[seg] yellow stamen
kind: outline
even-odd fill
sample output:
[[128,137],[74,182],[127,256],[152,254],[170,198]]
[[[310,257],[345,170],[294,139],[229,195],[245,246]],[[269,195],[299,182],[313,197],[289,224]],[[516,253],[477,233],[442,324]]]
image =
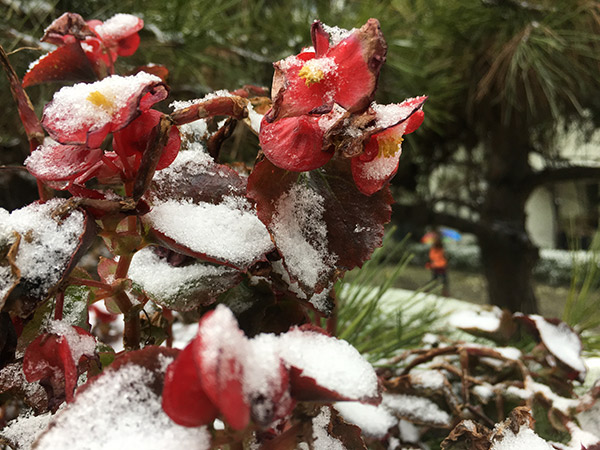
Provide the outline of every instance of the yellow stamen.
[[306,86],[310,86],[321,81],[324,77],[324,71],[312,64],[307,63],[302,67],[298,73],[298,76],[305,79]]
[[110,111],[115,107],[114,102],[106,98],[107,97],[98,91],[93,91],[88,95],[87,100],[93,104],[106,110]]
[[382,136],[377,138],[378,146],[379,150],[378,153],[378,157],[384,157],[388,158],[393,157],[399,152],[401,148],[400,146],[403,141],[403,137]]

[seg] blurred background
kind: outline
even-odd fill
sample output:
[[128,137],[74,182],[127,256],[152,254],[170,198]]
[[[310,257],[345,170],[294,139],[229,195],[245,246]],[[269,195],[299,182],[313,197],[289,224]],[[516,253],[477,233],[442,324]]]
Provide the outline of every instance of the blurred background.
[[[416,243],[430,230],[442,225],[460,233],[460,238],[447,242],[452,294],[463,298],[527,312],[560,310],[559,306],[548,308],[547,297],[563,303],[574,269],[559,249],[595,250],[600,207],[600,133],[596,130],[600,114],[600,2],[588,0],[469,0],[321,1],[173,0],[169,1],[95,0],[0,0],[0,41],[21,78],[30,63],[55,47],[38,42],[46,26],[65,11],[77,12],[87,19],[105,20],[122,11],[144,18],[141,46],[134,56],[117,60],[117,73],[126,73],[151,62],[167,66],[172,100],[189,100],[218,89],[233,89],[249,84],[271,87],[272,63],[310,45],[310,25],[314,19],[345,28],[359,27],[370,17],[378,18],[388,45],[387,61],[381,73],[376,101],[392,104],[417,95],[428,94],[425,125],[406,139],[398,172],[392,187],[396,201],[393,220],[401,236],[412,233],[417,256],[425,251]],[[35,182],[19,167],[29,150],[5,77],[0,77],[0,97],[4,106],[0,126],[0,163],[4,166],[0,173],[0,206],[13,210],[36,199]],[[235,137],[235,155],[251,162],[257,151],[257,139],[249,134]],[[28,93],[39,113],[59,85],[28,87]],[[406,276],[404,288],[427,281],[428,273],[420,264]]]

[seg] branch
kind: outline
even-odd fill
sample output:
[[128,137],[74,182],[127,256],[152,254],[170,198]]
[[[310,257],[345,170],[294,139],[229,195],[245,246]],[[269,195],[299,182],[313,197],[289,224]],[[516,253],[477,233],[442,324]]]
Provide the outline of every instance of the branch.
[[409,205],[394,204],[392,207],[394,216],[401,217],[404,221],[408,220],[417,225],[423,226],[430,225],[443,225],[460,230],[460,231],[474,234],[480,236],[490,232],[486,226],[479,222],[475,222],[471,220],[447,213],[435,212],[432,207],[424,203]]
[[586,179],[595,180],[600,180],[600,167],[580,166],[569,166],[567,167],[553,168],[540,171],[529,177],[524,183],[523,188],[525,192],[530,193],[536,188],[542,185],[548,184],[552,184],[565,181],[580,180]]

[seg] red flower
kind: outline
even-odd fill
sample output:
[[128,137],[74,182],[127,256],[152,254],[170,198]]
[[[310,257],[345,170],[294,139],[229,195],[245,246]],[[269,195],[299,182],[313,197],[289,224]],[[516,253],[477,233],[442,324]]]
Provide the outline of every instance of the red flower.
[[143,20],[135,16],[127,14],[117,14],[105,22],[94,20],[86,22],[80,15],[72,13],[65,13],[54,21],[46,30],[41,40],[57,45],[57,49],[45,55],[33,64],[23,78],[23,86],[26,87],[49,81],[70,80],[89,80],[95,78],[101,78],[114,73],[114,64],[118,56],[131,56],[137,49],[141,40],[137,32],[143,27]]
[[95,351],[95,339],[91,334],[79,327],[59,323],[55,333],[46,333],[37,337],[26,349],[23,360],[23,371],[28,382],[41,381],[46,381],[53,390],[53,395],[59,397],[63,391],[68,402],[72,401],[79,373],[78,368],[85,359],[93,356]]
[[330,35],[325,30],[323,25],[318,21],[313,24],[311,30],[313,48],[305,50],[298,55],[289,57],[274,64],[275,70],[272,89],[274,107],[267,115],[268,122],[285,117],[296,116],[312,113],[321,113],[330,111],[336,103],[351,112],[362,110],[368,106],[374,94],[380,69],[384,62],[387,48],[379,27],[379,21],[370,18],[364,26],[345,35],[337,36],[335,45],[330,46]]
[[42,119],[42,124],[51,137],[63,144],[84,144],[90,148],[99,148],[108,133],[117,131],[123,128],[133,121],[140,113],[148,110],[156,103],[166,98],[168,94],[168,88],[158,77],[141,72],[133,76],[123,77],[115,75],[91,84],[80,83],[73,86],[65,87],[55,93],[52,101],[46,105]]
[[266,157],[278,167],[292,171],[308,171],[324,166],[337,152],[352,158],[353,176],[359,190],[368,195],[375,193],[391,179],[397,170],[402,135],[414,131],[423,121],[422,105],[425,97],[407,100],[401,104],[383,106],[371,104],[380,68],[385,59],[386,47],[376,19],[370,19],[362,28],[333,38],[338,42],[330,47],[330,36],[319,22],[313,23],[312,36],[314,48],[276,63],[273,84],[273,107],[263,118],[259,136],[261,147]]

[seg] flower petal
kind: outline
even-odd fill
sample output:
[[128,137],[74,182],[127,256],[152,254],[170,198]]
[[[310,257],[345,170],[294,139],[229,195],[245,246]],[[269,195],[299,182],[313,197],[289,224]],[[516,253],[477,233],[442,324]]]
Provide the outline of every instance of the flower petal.
[[141,71],[134,76],[124,77],[114,75],[97,82],[89,84],[80,83],[73,86],[63,88],[55,94],[52,101],[45,107],[42,122],[43,126],[54,139],[64,144],[85,144],[91,148],[99,147],[108,133],[117,131],[129,124],[140,112],[148,109],[155,103],[167,97],[168,93],[167,87],[159,78]]
[[329,50],[326,55],[335,61],[337,68],[335,76],[335,102],[351,112],[359,111],[367,107],[372,100],[377,84],[380,68],[384,64],[387,47],[379,26],[379,22],[375,19],[369,19],[366,24]]
[[[59,189],[66,189],[66,184],[55,183],[71,181],[71,182],[94,166],[102,157],[102,150],[98,148],[94,149],[90,149],[84,146],[74,145],[64,145],[57,143],[50,143],[39,147],[26,159],[25,164],[29,172],[38,179],[47,183],[52,183],[54,188]],[[84,182],[87,180],[80,180]]]
[[[123,129],[114,133],[113,138],[113,148],[118,155],[122,158],[127,158],[136,154],[143,154],[147,148],[148,142],[152,140],[153,136],[153,130],[160,121],[162,115],[159,111],[153,110],[149,110],[144,112]],[[173,126],[170,131],[168,141],[164,148],[156,169],[159,170],[169,166],[174,160],[178,153],[181,141],[177,127]]]
[[244,429],[248,425],[250,418],[250,407],[245,397],[243,384],[244,372],[244,357],[250,350],[249,344],[243,333],[238,327],[237,322],[231,311],[225,307],[217,307],[217,309],[204,315],[200,322],[197,336],[194,340],[194,356],[203,388],[209,398],[218,408],[226,421],[233,429],[238,430]]
[[177,358],[167,369],[162,396],[162,407],[166,414],[176,423],[183,426],[192,427],[211,424],[218,415],[218,410],[210,400],[203,389],[195,362],[193,344],[191,343],[179,354]]
[[[352,158],[352,175],[358,189],[366,195],[371,195],[380,190],[395,174],[397,170],[401,153],[401,142],[402,136],[406,127],[406,123],[400,123],[399,125],[372,136],[365,147],[365,155],[378,155],[366,162],[361,156]],[[391,146],[395,148],[388,154],[384,154],[382,150],[382,146]]]
[[332,158],[334,152],[323,151],[323,131],[319,125],[319,116],[300,116],[280,119],[270,124],[263,118],[259,136],[260,145],[266,156],[274,165],[283,169],[297,172],[313,170],[322,166]]

